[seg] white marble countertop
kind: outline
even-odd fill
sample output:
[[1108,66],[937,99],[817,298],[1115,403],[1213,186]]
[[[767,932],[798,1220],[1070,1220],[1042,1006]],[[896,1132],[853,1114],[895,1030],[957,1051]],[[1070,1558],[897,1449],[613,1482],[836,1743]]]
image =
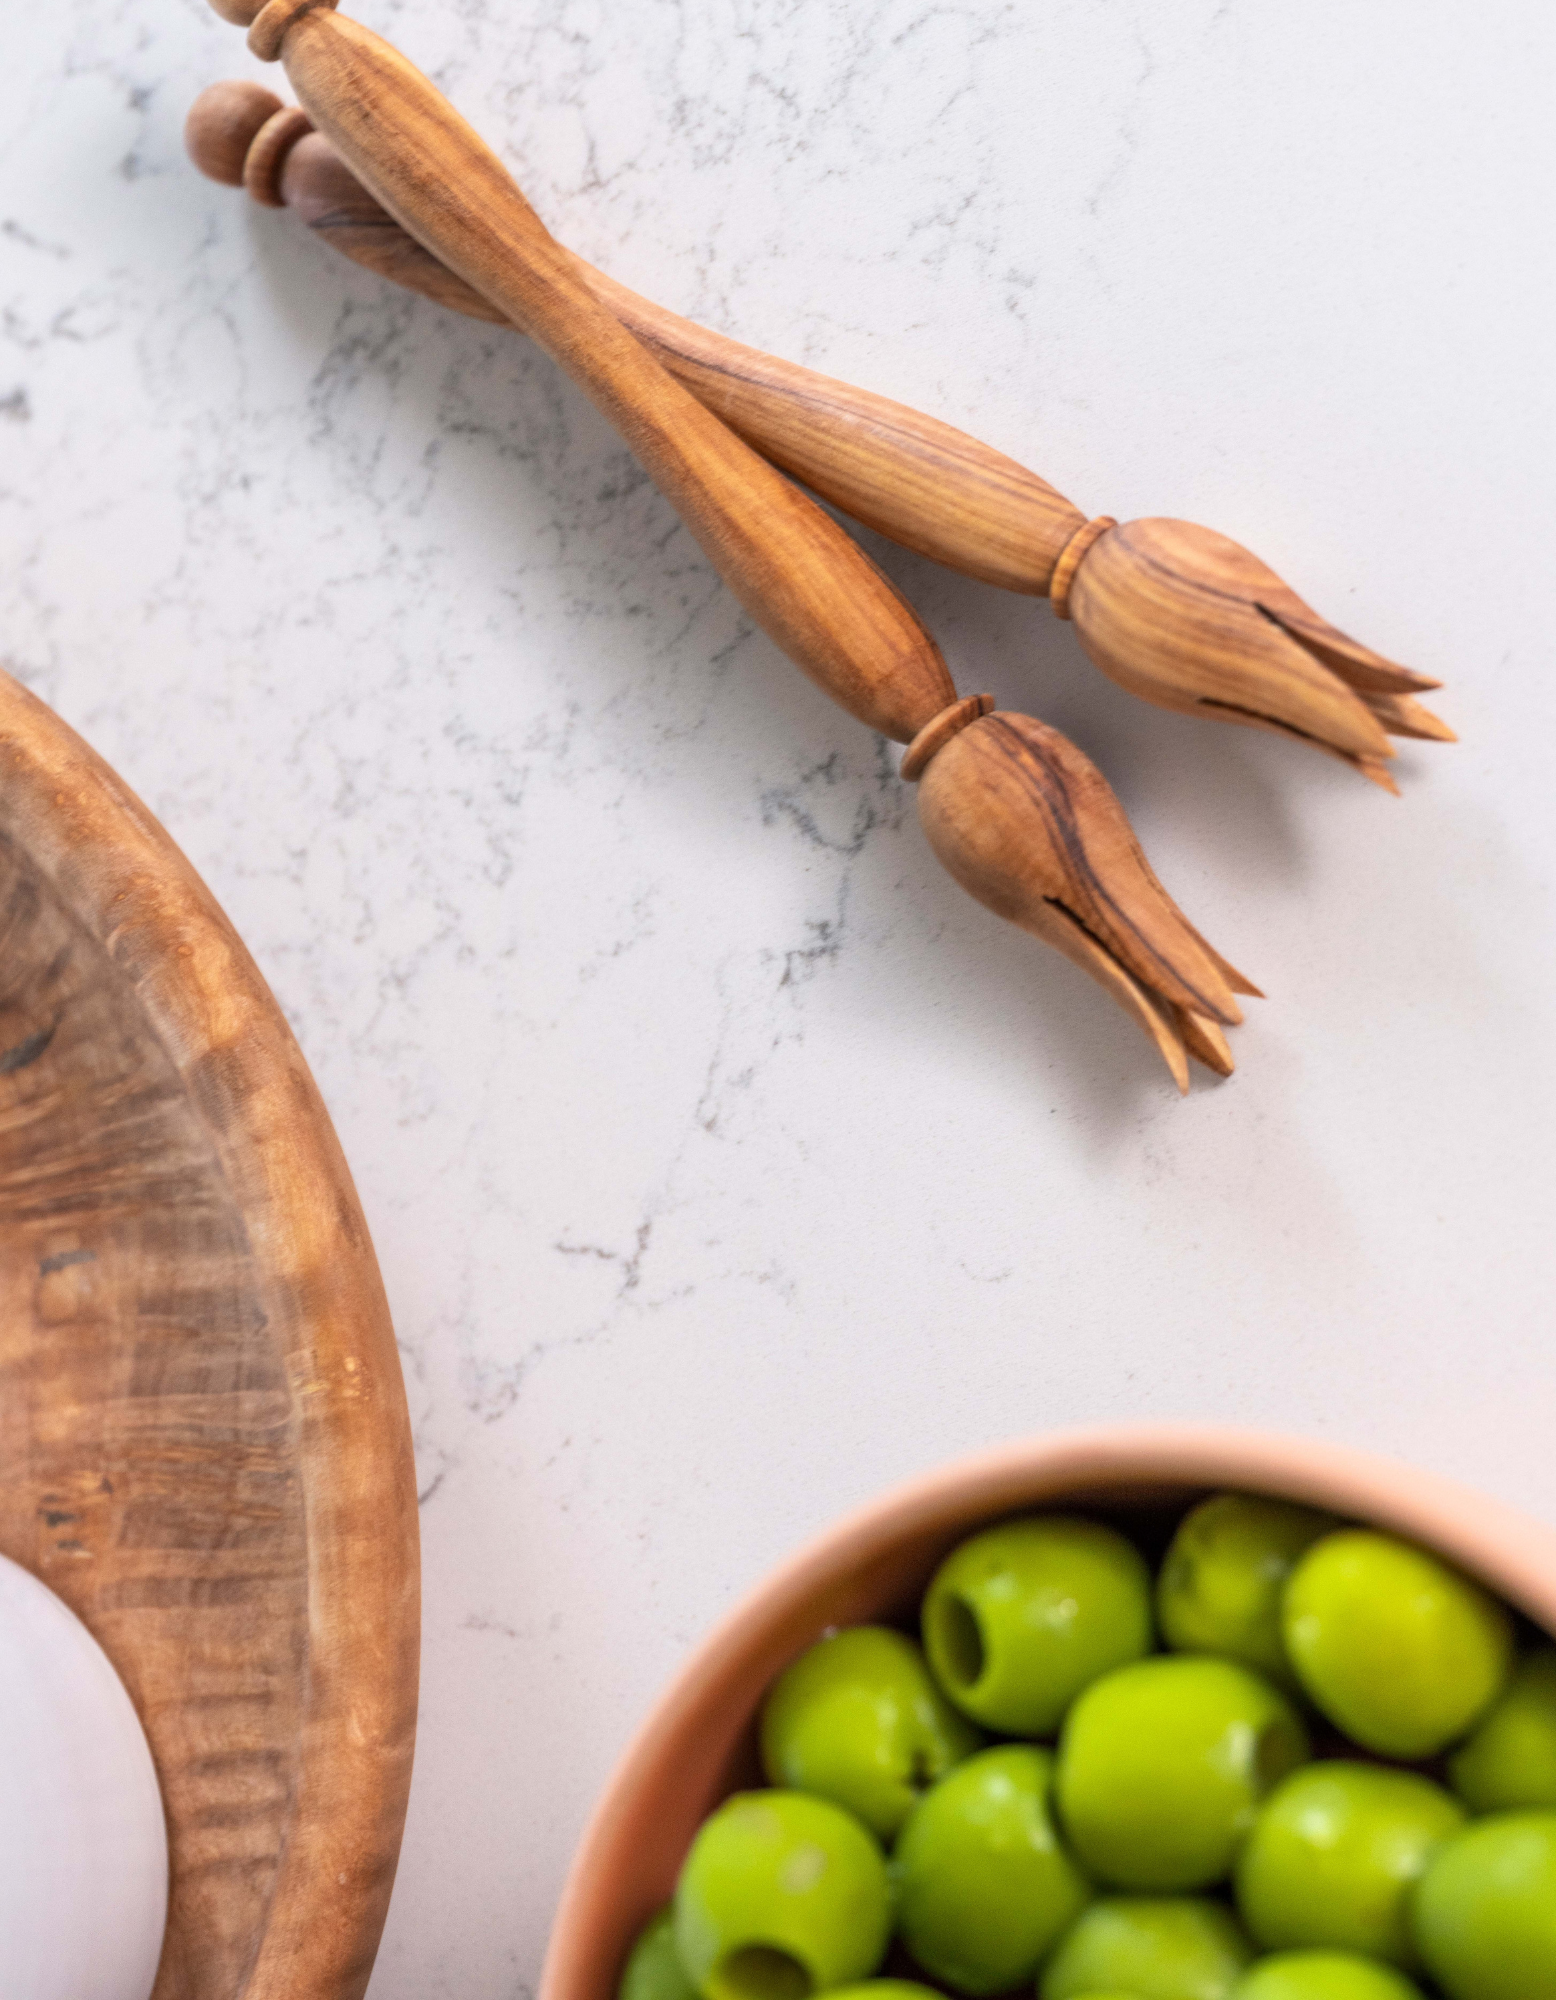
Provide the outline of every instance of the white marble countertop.
[[1553,1163],[1556,966],[1551,544],[1556,518],[1556,293],[1551,274],[1556,16],[1541,0],[1337,0],[797,5],[366,0],[353,11],[396,38],[506,152],[550,225],[607,269],[693,316],[964,423],[1097,512],[1186,514],[1240,538],[1356,636],[1448,682],[1438,705],[1463,743],[1403,751],[1399,802],[1294,745],[1146,710],[1100,677],[1045,607],[882,553],[941,637],[959,679],[1064,727],[1112,777],[1169,889],[1269,995],[1236,1038],[1240,1073],[1179,1101],[1136,1032],[1077,972],[967,901],[932,860],[889,755],[755,635],[600,420],[522,341],[398,296],[185,164],[179,128],[201,86],[258,68],[200,0],[64,0],[8,19],[0,97],[0,654],[104,753],[185,846],[259,957],[317,1070],[373,1223],[403,1346],[424,1490],[425,1694],[415,1794],[373,2000],[528,1994],[571,1843],[617,1748],[672,1664],[733,1595],[802,1534],[894,1478],[994,1438],[1093,1418],[1194,1414],[1317,1431],[1415,1457],[1556,1517]]

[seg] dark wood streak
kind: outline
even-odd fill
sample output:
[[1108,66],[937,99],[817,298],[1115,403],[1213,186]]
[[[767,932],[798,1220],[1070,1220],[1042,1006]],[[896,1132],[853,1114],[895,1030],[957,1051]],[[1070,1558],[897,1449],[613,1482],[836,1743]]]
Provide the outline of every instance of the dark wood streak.
[[[1049,897],[1123,967],[1149,987],[1215,1018],[1225,1018],[1222,998],[1208,994],[1187,975],[1181,965],[1141,930],[1094,868],[1081,829],[1081,821],[1096,804],[1083,805],[1072,797],[1066,778],[1037,733],[1041,725],[1019,730],[1008,716],[996,713],[981,724],[1001,759],[1014,771],[1068,862],[1071,878],[1093,905],[1091,918],[1064,898]],[[1131,839],[1135,859],[1159,906],[1153,913],[1164,932],[1195,938]],[[1109,924],[1099,929],[1095,914],[1105,912]]]
[[36,1032],[0,1056],[0,1075],[7,1075],[29,1066],[44,1054],[52,1041],[57,1025],[57,1021]]

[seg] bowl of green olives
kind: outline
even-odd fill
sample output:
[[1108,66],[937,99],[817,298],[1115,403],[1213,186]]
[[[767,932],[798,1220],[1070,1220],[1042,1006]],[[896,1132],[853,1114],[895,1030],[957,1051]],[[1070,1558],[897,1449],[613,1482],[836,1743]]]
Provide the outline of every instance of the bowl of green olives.
[[1430,1473],[1325,1443],[1226,1429],[1142,1426],[1035,1438],[939,1469],[842,1520],[778,1568],[694,1651],[627,1750],[583,1835],[553,1929],[539,2000],[1091,2000],[1556,2000],[1556,1531]]

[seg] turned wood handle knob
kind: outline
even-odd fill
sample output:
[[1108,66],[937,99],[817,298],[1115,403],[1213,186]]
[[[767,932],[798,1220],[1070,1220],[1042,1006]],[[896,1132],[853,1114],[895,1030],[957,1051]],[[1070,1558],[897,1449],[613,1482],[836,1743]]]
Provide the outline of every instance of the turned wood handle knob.
[[237,187],[244,184],[244,169],[250,148],[264,125],[285,108],[280,97],[256,82],[246,79],[222,81],[208,87],[192,104],[184,128],[186,151],[201,173],[220,184]]
[[338,0],[208,0],[214,11],[228,23],[250,29],[250,48],[263,60],[276,60],[287,30],[294,19],[305,13],[334,7]]
[[194,104],[185,125],[185,146],[192,160],[209,178],[227,185],[241,185],[262,205],[279,208],[288,204],[282,189],[283,168],[296,143],[313,131],[311,120],[298,106],[287,107],[271,92],[251,81],[234,81],[211,86]]

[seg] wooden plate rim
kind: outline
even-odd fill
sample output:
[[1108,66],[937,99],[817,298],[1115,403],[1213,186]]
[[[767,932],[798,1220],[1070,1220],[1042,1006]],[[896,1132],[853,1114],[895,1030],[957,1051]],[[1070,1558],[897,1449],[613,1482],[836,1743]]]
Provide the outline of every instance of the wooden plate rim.
[[10,675],[0,671],[0,828],[21,846],[130,983],[205,1125],[256,1255],[267,1313],[292,1389],[307,1541],[308,1665],[297,1787],[267,1920],[241,1994],[247,2000],[349,2000],[365,1991],[392,1889],[410,1783],[419,1665],[419,1543],[411,1436],[398,1351],[373,1247],[338,1139],[296,1042],[256,965],[199,876],[143,803],[72,729]]

